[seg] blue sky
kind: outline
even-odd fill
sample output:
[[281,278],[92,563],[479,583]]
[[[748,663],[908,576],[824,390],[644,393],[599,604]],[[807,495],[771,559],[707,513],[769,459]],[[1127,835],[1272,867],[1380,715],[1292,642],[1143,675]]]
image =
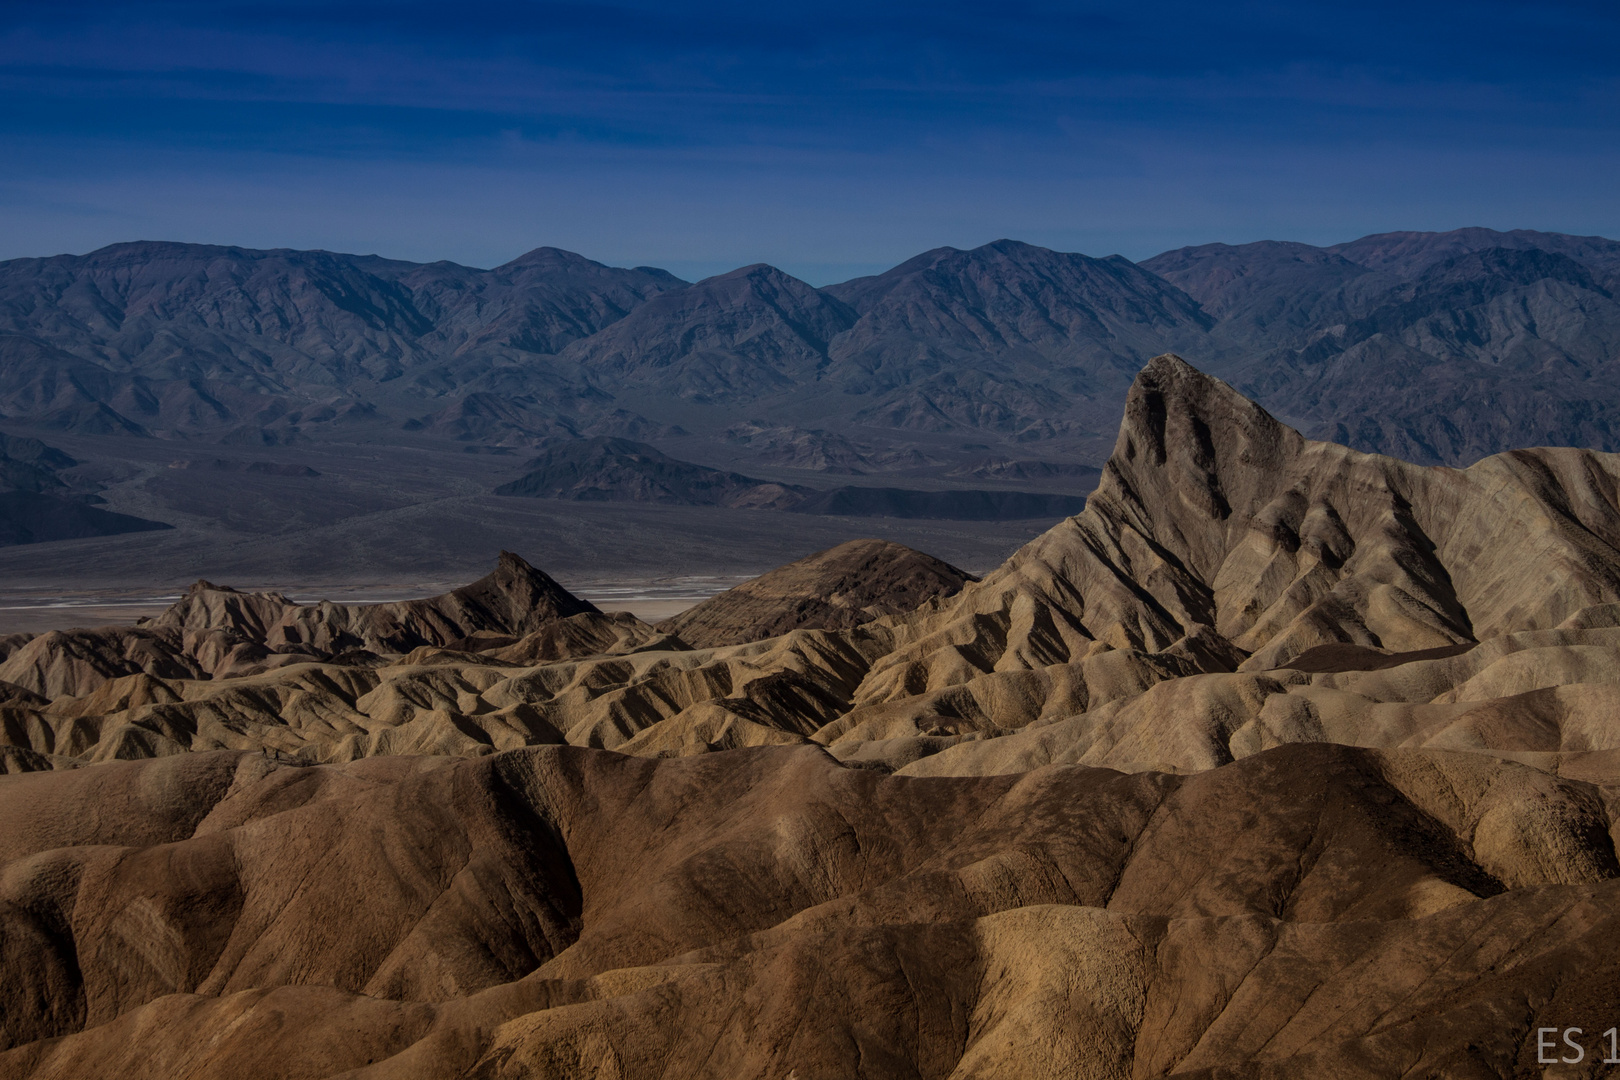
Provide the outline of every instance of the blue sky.
[[820,284],[880,269],[934,245],[970,246],[1007,236],[1068,250],[1142,258],[1179,244],[1272,238],[1327,243],[1394,228],[1519,227],[1620,236],[1620,5],[1609,3],[1104,4],[792,3],[111,3],[8,0],[0,9],[0,258],[84,251],[116,240],[149,239],[302,247],[493,265],[547,243],[620,265],[653,264],[691,278],[765,260]]

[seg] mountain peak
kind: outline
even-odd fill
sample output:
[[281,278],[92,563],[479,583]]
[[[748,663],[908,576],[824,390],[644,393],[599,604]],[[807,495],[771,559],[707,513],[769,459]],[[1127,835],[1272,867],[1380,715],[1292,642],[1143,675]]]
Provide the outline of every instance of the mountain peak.
[[1283,443],[1303,442],[1303,437],[1271,416],[1265,409],[1224,382],[1197,369],[1172,352],[1153,357],[1137,375],[1130,388],[1116,446],[1105,473],[1134,473],[1138,461],[1155,466],[1171,464],[1203,494],[1200,500],[1215,508],[1224,501],[1218,471],[1223,459],[1237,452],[1249,462],[1268,457],[1273,449]]
[[465,604],[483,606],[501,616],[505,625],[517,633],[528,633],[546,621],[599,610],[595,605],[572,594],[547,574],[511,551],[501,550],[495,570],[480,580],[446,595]]
[[1059,254],[1053,249],[1008,238],[1002,238],[969,250],[969,254],[980,252],[991,251],[1003,254]]
[[606,265],[574,252],[552,246],[543,245],[525,252],[496,268],[503,269],[522,267],[602,267]]
[[775,286],[787,285],[796,289],[811,290],[813,286],[769,263],[760,262],[739,267],[730,271],[703,279],[696,283],[697,286],[712,285],[735,282],[746,282],[755,283],[768,282]]

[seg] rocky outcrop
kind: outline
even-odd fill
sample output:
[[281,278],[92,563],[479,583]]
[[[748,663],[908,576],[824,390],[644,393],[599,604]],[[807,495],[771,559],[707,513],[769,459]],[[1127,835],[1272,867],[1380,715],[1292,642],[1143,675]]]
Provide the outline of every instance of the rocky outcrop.
[[[503,648],[523,644],[522,655],[552,659],[642,645],[657,635],[634,619],[608,617],[511,552],[501,552],[495,571],[471,585],[432,598],[366,605],[299,604],[278,593],[247,593],[201,580],[164,613],[133,628],[111,627],[36,635],[16,642],[0,664],[0,678],[50,697],[83,695],[109,680],[141,672],[159,679],[242,676],[290,664],[408,654],[418,649],[454,646],[480,634],[498,637]],[[568,620],[595,622],[588,628]]]
[[545,574],[511,552],[502,551],[495,571],[470,585],[427,599],[363,605],[296,604],[277,594],[246,594],[198,581],[180,601],[148,624],[151,628],[179,630],[199,637],[219,631],[273,648],[307,646],[318,656],[356,648],[402,653],[420,646],[441,646],[480,632],[524,636],[558,619],[598,611],[593,605],[572,595]]
[[744,643],[778,636],[795,629],[840,629],[855,626],[881,616],[908,613],[930,600],[955,594],[974,577],[924,553],[888,541],[867,539],[850,541],[796,561],[726,591],[658,624],[658,628],[700,648]]
[[1085,511],[1032,542],[952,604],[908,623],[905,644],[876,671],[865,694],[875,699],[919,680],[933,686],[1016,667],[1067,663],[1111,648],[1184,655],[1204,670],[1276,668],[1313,646],[1343,642],[1399,652],[1444,646],[1526,629],[1551,628],[1586,607],[1620,599],[1620,511],[1615,504],[1620,458],[1588,451],[1556,449],[1515,451],[1462,470],[1427,468],[1305,439],[1227,386],[1168,355],[1150,362],[1133,386],[1116,448]]

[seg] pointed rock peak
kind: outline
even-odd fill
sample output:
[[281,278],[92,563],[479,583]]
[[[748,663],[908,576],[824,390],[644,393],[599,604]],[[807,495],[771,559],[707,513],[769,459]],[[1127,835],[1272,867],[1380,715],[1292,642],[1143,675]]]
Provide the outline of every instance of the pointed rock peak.
[[1139,371],[1128,393],[1126,411],[1120,436],[1133,427],[1162,441],[1165,422],[1171,412],[1187,415],[1220,412],[1255,414],[1274,424],[1278,423],[1258,405],[1221,380],[1200,371],[1174,353],[1165,353],[1153,358]]
[[483,578],[449,595],[464,600],[475,600],[505,615],[513,632],[526,632],[541,622],[599,610],[590,602],[575,596],[546,574],[515,553],[501,550],[495,571]]
[[1175,353],[1165,353],[1154,357],[1147,362],[1138,374],[1137,381],[1167,377],[1176,378],[1197,377],[1208,378],[1214,381],[1213,377],[1206,376]]
[[1296,456],[1306,444],[1303,437],[1224,382],[1199,371],[1172,353],[1154,357],[1139,373],[1128,394],[1123,422],[1100,489],[1145,505],[1180,506],[1196,513],[1224,520],[1257,482]]
[[502,549],[498,556],[496,572],[526,576],[533,575],[546,576],[517,554],[508,550]]
[[1161,447],[1156,456],[1163,461],[1165,448],[1163,442],[1170,432],[1172,417],[1192,426],[1236,428],[1278,438],[1284,431],[1302,440],[1301,436],[1272,417],[1265,409],[1226,383],[1195,368],[1175,353],[1165,353],[1151,359],[1138,373],[1127,395],[1127,405],[1116,456],[1124,446],[1123,441],[1130,433],[1148,437],[1151,446]]

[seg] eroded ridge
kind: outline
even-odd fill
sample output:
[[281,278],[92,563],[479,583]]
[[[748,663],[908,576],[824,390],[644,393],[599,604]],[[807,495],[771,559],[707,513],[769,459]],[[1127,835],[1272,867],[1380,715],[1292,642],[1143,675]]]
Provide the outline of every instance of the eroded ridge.
[[1113,455],[1088,503],[979,582],[919,553],[867,540],[809,557],[659,627],[594,609],[512,554],[487,579],[439,598],[365,607],[309,605],[202,584],[150,624],[6,640],[0,790],[0,1033],[3,1076],[1252,1076],[1520,1075],[1540,1069],[1534,1032],[1580,1028],[1590,1037],[1617,1023],[1615,799],[1620,792],[1620,458],[1581,450],[1516,450],[1462,470],[1422,467],[1305,439],[1227,386],[1166,355],[1137,376]]

